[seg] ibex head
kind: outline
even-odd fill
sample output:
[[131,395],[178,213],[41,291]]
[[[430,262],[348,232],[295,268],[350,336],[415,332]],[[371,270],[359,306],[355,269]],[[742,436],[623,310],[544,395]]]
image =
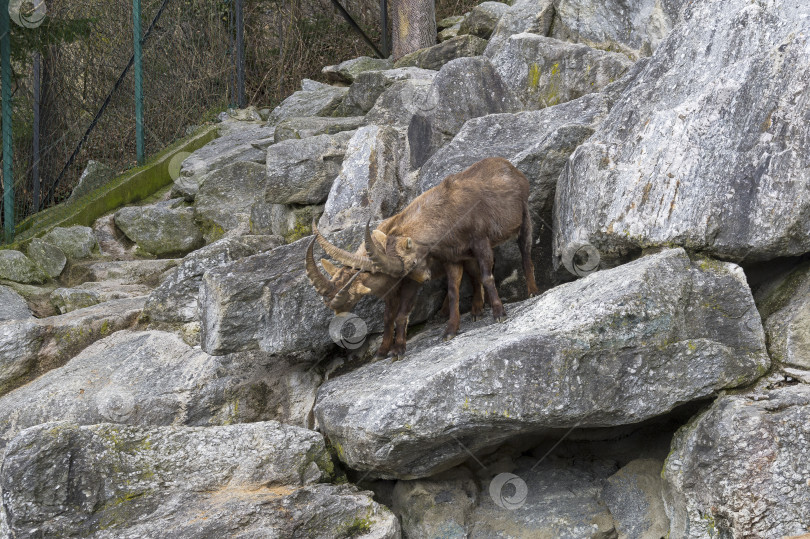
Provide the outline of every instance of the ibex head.
[[[402,279],[407,278],[422,282],[430,278],[430,273],[426,261],[417,257],[417,250],[411,238],[389,238],[379,230],[371,231],[368,222],[365,231],[365,243],[353,254],[328,242],[317,230],[317,226],[313,222],[313,231],[315,236],[308,247],[306,258],[306,269],[308,277],[315,288],[323,297],[326,304],[337,313],[350,311],[364,295],[373,294],[383,299]],[[325,258],[320,262],[330,278],[326,278],[319,270],[314,259],[314,245],[316,240],[327,254],[339,263],[341,267],[335,265]]]

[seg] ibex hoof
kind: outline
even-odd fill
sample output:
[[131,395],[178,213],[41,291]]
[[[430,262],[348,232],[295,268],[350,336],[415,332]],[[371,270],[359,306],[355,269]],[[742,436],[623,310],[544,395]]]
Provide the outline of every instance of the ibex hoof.
[[442,335],[441,340],[442,342],[446,342],[452,340],[456,335],[456,333],[446,333]]
[[482,319],[482,315],[480,314],[472,314],[471,316],[471,320],[474,322],[478,321]]
[[505,313],[504,314],[495,318],[495,321],[498,323],[504,323],[507,319],[507,317]]

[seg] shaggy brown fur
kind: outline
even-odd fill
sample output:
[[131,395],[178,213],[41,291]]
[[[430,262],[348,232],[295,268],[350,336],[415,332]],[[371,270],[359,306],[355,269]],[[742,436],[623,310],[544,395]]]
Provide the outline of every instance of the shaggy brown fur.
[[[393,278],[396,283],[385,295],[386,304],[384,340],[377,355],[387,355],[391,343],[389,327],[397,326],[391,350],[395,356],[404,355],[407,323],[420,282],[441,267],[448,278],[449,320],[442,338],[450,339],[457,334],[459,325],[459,286],[465,269],[474,277],[474,290],[480,290],[479,281],[486,292],[496,321],[504,321],[506,313],[497,292],[492,272],[494,247],[517,236],[529,295],[538,293],[531,256],[532,230],[528,209],[529,184],[527,178],[507,160],[500,158],[487,158],[458,173],[447,177],[438,185],[420,195],[400,213],[383,221],[373,235],[367,230],[365,245],[352,255],[330,245],[333,255],[343,264],[368,273],[363,282],[381,281],[383,287],[390,285],[390,281],[378,279],[380,274]],[[335,288],[339,283],[320,284],[307,267],[314,284],[324,296],[334,298],[342,292]],[[363,288],[379,296],[379,285],[369,286],[364,284]],[[325,248],[329,245],[318,236]],[[360,275],[349,285],[354,286]],[[348,296],[345,288],[341,295]],[[329,304],[334,309],[341,306]]]

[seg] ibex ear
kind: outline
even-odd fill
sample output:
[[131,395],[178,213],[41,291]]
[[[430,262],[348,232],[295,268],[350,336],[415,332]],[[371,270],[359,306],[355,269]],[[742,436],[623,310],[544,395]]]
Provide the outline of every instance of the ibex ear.
[[409,251],[410,250],[413,248],[413,242],[411,238],[407,236],[406,241],[406,247]]
[[383,250],[385,250],[387,242],[387,238],[386,234],[377,229],[372,232],[372,237],[374,241],[378,243]]
[[335,274],[339,269],[331,263],[327,258],[321,258],[321,264],[325,270],[330,276],[330,277],[334,277]]
[[369,294],[373,291],[371,289],[360,283],[359,282],[356,286],[356,290],[363,295]]

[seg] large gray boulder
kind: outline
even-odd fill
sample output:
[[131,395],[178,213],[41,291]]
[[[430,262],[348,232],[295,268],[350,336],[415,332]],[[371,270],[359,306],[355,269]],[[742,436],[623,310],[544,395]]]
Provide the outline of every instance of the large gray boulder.
[[490,37],[502,15],[510,8],[509,4],[495,1],[486,1],[475,6],[460,24],[459,34],[470,34],[485,39]]
[[98,249],[98,243],[92,229],[89,227],[79,225],[75,225],[70,227],[56,227],[43,236],[42,240],[57,247],[64,253],[68,260],[77,260],[91,257]]
[[[422,167],[419,172],[418,189],[420,193],[437,185],[447,176],[460,172],[486,157],[502,157],[510,160],[528,177],[532,185],[531,197],[538,199],[544,204],[552,201],[557,179],[568,157],[581,142],[591,134],[608,112],[607,104],[601,94],[593,94],[563,104],[538,110],[488,115],[468,120],[454,138],[435,153]],[[561,134],[576,131],[583,133],[566,144]],[[547,143],[553,140],[561,144],[551,149]]]
[[340,230],[349,225],[381,220],[395,214],[404,204],[402,189],[399,179],[399,165],[404,153],[404,136],[394,128],[371,125],[359,129],[349,142],[340,173],[332,185],[318,227],[325,232]]
[[159,259],[157,260],[135,260],[96,262],[83,267],[85,274],[81,280],[85,281],[100,282],[105,281],[126,284],[141,284],[153,287],[157,287],[168,276],[170,271],[179,264],[180,259]]
[[544,36],[549,34],[555,13],[553,0],[516,0],[501,16],[489,40],[484,54],[489,57],[493,50],[500,48],[504,41],[512,35],[527,32]]
[[269,147],[267,151],[266,179],[264,195],[264,201],[271,204],[320,204],[325,201],[331,186],[340,169],[348,143],[354,134],[354,130],[330,135],[324,134],[297,140],[286,140]]
[[[209,354],[216,355],[238,351],[260,349],[272,354],[298,355],[311,360],[334,345],[328,329],[333,315],[311,284],[304,271],[305,254],[311,235],[293,243],[279,247],[270,252],[251,256],[208,271],[203,276],[199,294],[201,329],[201,347]],[[370,331],[380,330],[382,318],[382,304],[371,298],[362,301],[353,311],[367,323]]]
[[698,2],[685,9],[685,21],[676,27],[641,70],[637,72],[593,136],[574,153],[558,184],[555,217],[555,252],[558,257],[573,241],[590,241],[605,258],[623,258],[631,251],[654,245],[681,245],[719,257],[749,262],[810,252],[810,192],[807,188],[810,172],[804,159],[810,134],[810,101],[804,97],[810,77],[810,58],[807,54],[809,22],[804,8],[788,1],[763,4],[734,0],[726,3]]
[[290,139],[300,139],[325,134],[330,135],[345,131],[353,131],[365,124],[365,120],[362,115],[358,116],[344,117],[293,117],[282,121],[276,126],[274,138],[275,143]]
[[234,238],[226,238],[213,243],[186,256],[174,272],[150,294],[144,307],[144,314],[150,321],[186,323],[198,319],[198,307],[197,296],[204,272],[246,256],[255,254],[255,250]]
[[[530,183],[529,208],[533,224],[533,238],[532,257],[539,286],[544,289],[567,275],[566,271],[555,271],[552,262],[552,209],[557,181],[571,153],[592,134],[594,129],[607,114],[608,108],[603,94],[590,94],[577,100],[539,110],[514,113],[494,114],[468,120],[453,140],[437,151],[420,169],[416,192],[420,193],[436,185],[449,175],[460,172],[483,158],[492,157],[505,157],[526,175]],[[526,286],[523,273],[513,271],[521,266],[521,257],[514,241],[497,248],[495,274],[500,296],[506,300],[526,299]]]
[[[596,3],[585,0],[554,0],[554,17],[551,29],[551,36],[563,40],[585,43],[596,48],[624,52],[634,59],[641,55],[649,55],[666,37],[672,29],[681,19],[680,12],[687,3],[683,0],[610,0]],[[697,19],[703,22],[708,19]]]
[[322,69],[322,73],[326,76],[328,81],[332,82],[352,84],[363,72],[385,70],[393,68],[393,62],[389,59],[370,58],[365,56],[359,57],[344,61],[337,65],[327,66]]
[[770,390],[766,389],[721,397],[708,410],[691,421],[676,434],[664,469],[666,509],[671,521],[671,537],[691,538],[715,537],[777,537],[798,536],[810,530],[810,447],[807,442],[810,437],[810,385],[800,384]]
[[416,67],[433,70],[438,70],[444,65],[457,58],[477,56],[483,53],[487,45],[486,40],[472,35],[459,35],[436,45],[418,50],[402,57],[395,64],[395,68],[408,67]]
[[413,116],[424,109],[428,94],[432,85],[432,80],[424,79],[409,79],[395,82],[381,94],[370,111],[366,115],[367,124],[386,125],[398,128],[407,128]]
[[0,285],[0,322],[11,320],[25,319],[31,317],[31,311],[27,303],[23,297],[11,288]]
[[489,114],[509,112],[516,112],[522,109],[522,104],[488,60],[482,57],[456,59],[442,67],[432,84],[421,111],[412,117],[408,127],[408,135],[411,157],[411,167],[415,169],[421,167],[436,151],[456,134],[467,120]]
[[287,98],[272,111],[268,119],[268,125],[273,126],[285,119],[293,117],[318,116],[331,116],[335,111],[348,91],[346,87],[320,85],[314,89],[297,91]]
[[423,80],[431,80],[436,76],[436,71],[414,67],[406,67],[381,71],[370,71],[360,74],[352,85],[338,110],[340,114],[348,116],[353,115],[364,115],[372,109],[380,95],[395,82],[412,79]]
[[510,308],[507,322],[466,331],[448,343],[410,350],[404,361],[380,361],[329,381],[320,390],[315,413],[322,432],[341,450],[341,459],[352,467],[378,476],[407,478],[427,476],[460,463],[473,453],[525,434],[545,432],[552,428],[603,427],[632,424],[665,414],[681,404],[713,396],[722,389],[752,383],[771,365],[765,350],[764,333],[742,270],[733,264],[703,260],[691,261],[681,248],[645,257],[615,269],[598,272]]
[[252,204],[261,199],[266,179],[265,165],[251,162],[235,162],[210,173],[202,180],[194,202],[194,218],[202,227],[207,242],[215,241],[226,234],[242,235],[249,232],[250,210]]
[[10,249],[0,250],[0,279],[12,281],[19,283],[30,284],[30,283],[37,284],[44,283],[48,277],[34,262],[19,251]]
[[39,238],[33,238],[29,244],[27,250],[27,255],[47,276],[53,279],[57,277],[62,273],[67,261],[65,254],[57,247]]
[[84,425],[111,422],[139,425],[191,425],[204,426],[274,420],[303,427],[312,427],[311,411],[321,375],[309,366],[301,365],[282,357],[275,357],[259,352],[247,352],[214,357],[186,344],[177,334],[160,331],[126,331],[117,332],[89,346],[64,365],[46,373],[0,398],[0,450],[23,429],[50,421],[67,420]]
[[314,432],[273,422],[206,428],[170,427],[125,427],[109,424],[79,426],[66,421],[28,429],[8,449],[0,478],[3,494],[3,510],[14,537],[138,537],[219,538],[228,536],[318,538],[357,536],[392,539],[399,536],[399,527],[394,515],[354,487],[316,484],[332,476],[332,464],[322,437]]
[[115,332],[133,326],[142,309],[145,297],[112,301],[78,310],[62,315],[43,318],[29,318],[0,322],[0,395],[23,384],[38,375],[62,365],[89,345]]
[[262,149],[258,149],[251,144],[257,140],[274,139],[274,128],[245,122],[235,122],[233,127],[220,129],[220,136],[192,153],[182,161],[178,177],[173,179],[172,196],[182,196],[188,201],[192,201],[203,178],[212,171],[234,162],[250,162],[265,163],[266,152]]
[[566,102],[586,94],[598,92],[610,83],[622,77],[633,64],[625,55],[597,50],[584,45],[569,43],[529,33],[510,36],[499,48],[488,50],[488,57],[502,79],[523,102],[527,111]]
[[203,235],[195,220],[194,208],[181,208],[175,209],[159,204],[149,206],[135,206],[122,208],[115,213],[115,223],[129,239],[137,244],[139,250],[149,254],[163,257],[181,255],[203,246]]
[[[201,329],[201,347],[209,354],[223,354],[241,350],[262,350],[270,354],[283,354],[307,362],[322,360],[324,352],[336,347],[328,330],[335,317],[311,284],[305,273],[304,265],[306,249],[313,236],[308,236],[293,243],[279,247],[270,252],[251,256],[208,271],[204,274],[199,296]],[[438,310],[441,304],[443,287],[424,286],[417,297],[417,306],[410,318],[411,325],[423,322]],[[357,304],[352,312],[366,323],[366,333],[379,332],[382,327],[383,302],[372,296],[368,296]],[[351,227],[326,237],[338,247],[354,251],[362,241],[365,224]]]
[[764,321],[768,342],[769,354],[773,360],[786,365],[810,370],[810,264],[805,263],[786,274],[782,275],[759,290],[755,296],[759,311]]

